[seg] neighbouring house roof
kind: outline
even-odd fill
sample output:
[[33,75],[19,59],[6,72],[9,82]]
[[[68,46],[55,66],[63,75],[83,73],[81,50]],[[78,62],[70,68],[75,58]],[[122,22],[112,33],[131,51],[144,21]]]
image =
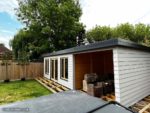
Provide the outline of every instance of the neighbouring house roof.
[[0,44],[0,54],[4,54],[6,52],[12,52],[2,44]]
[[114,39],[111,39],[103,41],[101,41],[87,45],[83,45],[67,49],[58,51],[57,52],[49,53],[42,55],[44,57],[54,56],[66,54],[72,54],[80,52],[88,51],[93,50],[106,48],[118,46],[124,47],[137,49],[141,50],[148,51],[150,52],[150,47],[144,46],[130,41],[118,38]]
[[[134,112],[124,107],[119,104],[112,103],[106,102],[102,100],[99,98],[93,97],[81,92],[72,90],[70,91],[68,91],[54,94],[46,96],[44,96],[33,99],[20,102],[12,103],[13,104],[4,105],[0,106],[0,113],[6,113],[6,109],[8,113],[8,111],[9,109],[14,108],[13,110],[17,109],[16,110],[12,112],[18,113],[40,113],[134,113]],[[20,108],[21,111],[18,110]]]

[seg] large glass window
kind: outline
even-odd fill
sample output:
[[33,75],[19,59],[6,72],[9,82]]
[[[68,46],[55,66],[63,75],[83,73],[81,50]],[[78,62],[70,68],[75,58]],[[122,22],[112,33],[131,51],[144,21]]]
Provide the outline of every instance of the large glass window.
[[50,60],[51,64],[51,78],[57,80],[58,76],[58,60],[56,59],[52,59]]
[[63,79],[67,80],[68,78],[68,58],[60,58],[60,75],[61,79]]
[[45,62],[45,74],[49,74],[49,59],[46,59]]

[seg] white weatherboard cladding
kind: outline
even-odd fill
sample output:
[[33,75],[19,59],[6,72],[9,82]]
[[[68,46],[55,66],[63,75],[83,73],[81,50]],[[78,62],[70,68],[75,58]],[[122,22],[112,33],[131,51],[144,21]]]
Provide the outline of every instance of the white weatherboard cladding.
[[118,69],[118,64],[119,66],[118,61],[118,52],[116,48],[114,49],[113,50],[113,58],[114,72],[114,79],[115,87],[115,91],[116,101],[120,102],[120,92],[119,79],[119,71],[117,71]]
[[[72,84],[74,84],[73,79],[74,81],[73,71],[74,73],[73,69],[73,65],[74,67],[73,62],[74,62],[73,59],[73,55],[71,54],[67,55],[62,55],[58,56],[48,57],[46,58],[53,59],[57,59],[58,61],[58,80],[55,82],[59,82],[58,83],[63,85],[71,89],[73,89],[74,85]],[[68,80],[64,80],[60,78],[60,58],[65,58],[63,57],[68,58]],[[51,77],[50,72],[48,76],[45,74],[43,75],[49,79],[51,78],[50,75]],[[51,69],[51,66],[50,67]]]
[[128,107],[129,106],[135,103],[143,98],[148,95],[150,95],[150,53],[148,52],[133,49],[125,48],[117,47],[119,48],[114,48],[113,53],[114,61],[114,65],[115,83],[115,91],[117,98],[121,104],[122,104]]

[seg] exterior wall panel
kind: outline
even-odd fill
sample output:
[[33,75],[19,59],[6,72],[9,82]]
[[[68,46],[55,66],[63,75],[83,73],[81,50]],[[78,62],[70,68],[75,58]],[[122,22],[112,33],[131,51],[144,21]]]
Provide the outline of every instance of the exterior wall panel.
[[117,48],[114,48],[113,51],[113,58],[114,72],[114,77],[115,89],[115,93],[116,101],[119,102],[120,102],[120,85],[119,74],[119,70],[118,72],[119,68],[118,57],[118,52]]
[[[114,48],[114,68],[116,79],[115,86],[116,84],[116,90],[117,98],[120,99],[121,104],[122,104],[128,107],[129,106],[135,103],[140,100],[146,96],[150,94],[150,53],[148,52],[137,50],[125,48],[117,47],[119,48]],[[119,87],[117,87],[117,86],[119,82]]]
[[[50,62],[50,58],[51,59],[55,58],[58,59],[58,80],[55,81],[58,82],[58,83],[63,85],[71,89],[73,89],[74,86],[72,85],[74,84],[73,81],[74,80],[73,73],[74,75],[73,70],[73,55],[72,54],[70,55],[64,55],[58,56],[48,57],[44,58],[44,62],[46,58],[47,59],[48,58]],[[60,78],[60,58],[63,58],[64,57],[68,58],[68,80],[64,80]],[[47,73],[46,75],[44,71],[44,76],[49,79],[51,78],[50,75],[51,77],[50,72],[47,76]],[[51,68],[51,66],[49,66],[50,68]],[[50,70],[52,69],[49,69],[49,71]],[[45,66],[44,67],[45,69]]]

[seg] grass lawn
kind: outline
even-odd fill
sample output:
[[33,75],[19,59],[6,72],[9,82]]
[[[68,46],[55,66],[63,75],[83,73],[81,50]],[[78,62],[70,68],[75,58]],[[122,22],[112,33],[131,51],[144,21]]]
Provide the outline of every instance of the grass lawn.
[[53,92],[51,92],[34,80],[28,80],[24,81],[17,81],[6,83],[0,83],[0,105],[10,103],[17,101],[21,101],[27,99],[35,97],[39,97],[39,96],[51,94]]

